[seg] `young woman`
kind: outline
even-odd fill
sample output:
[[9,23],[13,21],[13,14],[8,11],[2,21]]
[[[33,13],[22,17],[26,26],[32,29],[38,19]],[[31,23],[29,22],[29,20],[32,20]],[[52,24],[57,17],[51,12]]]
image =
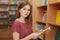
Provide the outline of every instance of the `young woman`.
[[18,15],[19,13],[19,18],[17,18],[14,22],[12,26],[13,38],[13,40],[30,40],[38,38],[38,35],[39,37],[40,33],[33,33],[32,28],[28,21],[26,20],[28,19],[30,15],[32,10],[31,11],[32,7],[28,2],[24,2],[20,4],[18,8],[18,13],[19,11]]

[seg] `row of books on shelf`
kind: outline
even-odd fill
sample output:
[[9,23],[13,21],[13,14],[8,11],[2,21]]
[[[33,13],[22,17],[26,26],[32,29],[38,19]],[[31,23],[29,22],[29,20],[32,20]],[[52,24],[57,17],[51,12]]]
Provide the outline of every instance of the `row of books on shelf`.
[[48,4],[48,0],[40,0],[40,5],[47,5]]
[[13,10],[17,10],[19,9],[15,6],[11,6],[10,8],[7,6],[1,6],[0,9],[0,11],[6,11]]
[[5,6],[0,6],[0,11],[8,11],[9,9],[9,7]]
[[[48,4],[48,0],[40,0],[40,5],[47,5]],[[60,2],[60,0],[55,0],[58,1]]]
[[8,18],[8,14],[4,13],[0,13],[0,18]]
[[[0,25],[6,25],[10,24],[8,20],[3,20],[1,21],[0,19]],[[11,20],[16,20],[14,18]]]
[[10,10],[18,10],[18,7],[16,6],[12,6],[11,5]]
[[3,25],[3,24],[6,25],[10,23],[6,20],[2,20],[4,21],[0,21],[0,24]]
[[8,3],[13,4],[19,4],[19,0],[0,0],[0,3],[3,4],[10,4]]
[[10,15],[10,20],[15,20],[16,19],[16,15]]
[[10,10],[9,15],[16,15],[16,11],[11,11]]
[[10,3],[13,4],[19,4],[19,0],[10,0]]
[[10,16],[5,13],[4,14],[0,13],[0,18],[9,18],[7,19],[11,18],[9,19],[14,20],[16,19],[16,14],[10,15]]

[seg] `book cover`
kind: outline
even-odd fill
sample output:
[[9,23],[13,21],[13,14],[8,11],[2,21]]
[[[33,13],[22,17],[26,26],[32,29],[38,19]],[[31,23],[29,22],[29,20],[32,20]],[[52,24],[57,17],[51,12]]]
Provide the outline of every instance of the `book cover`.
[[[42,29],[44,29],[42,30],[46,29],[46,25],[37,23],[36,26],[36,30],[38,30],[38,31]],[[43,40],[45,39],[44,34],[43,34],[38,37]]]
[[58,0],[59,1],[60,3],[60,0]]
[[60,10],[57,10],[56,21],[57,24],[60,24]]
[[59,29],[56,33],[55,40],[60,40],[60,31]]

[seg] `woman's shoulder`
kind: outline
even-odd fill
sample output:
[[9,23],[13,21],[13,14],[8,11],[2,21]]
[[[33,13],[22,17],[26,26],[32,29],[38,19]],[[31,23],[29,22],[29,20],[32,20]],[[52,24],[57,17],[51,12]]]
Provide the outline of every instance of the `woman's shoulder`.
[[17,18],[13,23],[19,23]]

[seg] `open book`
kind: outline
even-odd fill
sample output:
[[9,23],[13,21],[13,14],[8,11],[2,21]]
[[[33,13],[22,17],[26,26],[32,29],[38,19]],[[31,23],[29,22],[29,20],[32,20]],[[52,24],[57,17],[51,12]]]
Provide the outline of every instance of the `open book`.
[[45,29],[41,31],[41,30],[36,33],[42,34],[46,33],[52,29],[49,27]]

